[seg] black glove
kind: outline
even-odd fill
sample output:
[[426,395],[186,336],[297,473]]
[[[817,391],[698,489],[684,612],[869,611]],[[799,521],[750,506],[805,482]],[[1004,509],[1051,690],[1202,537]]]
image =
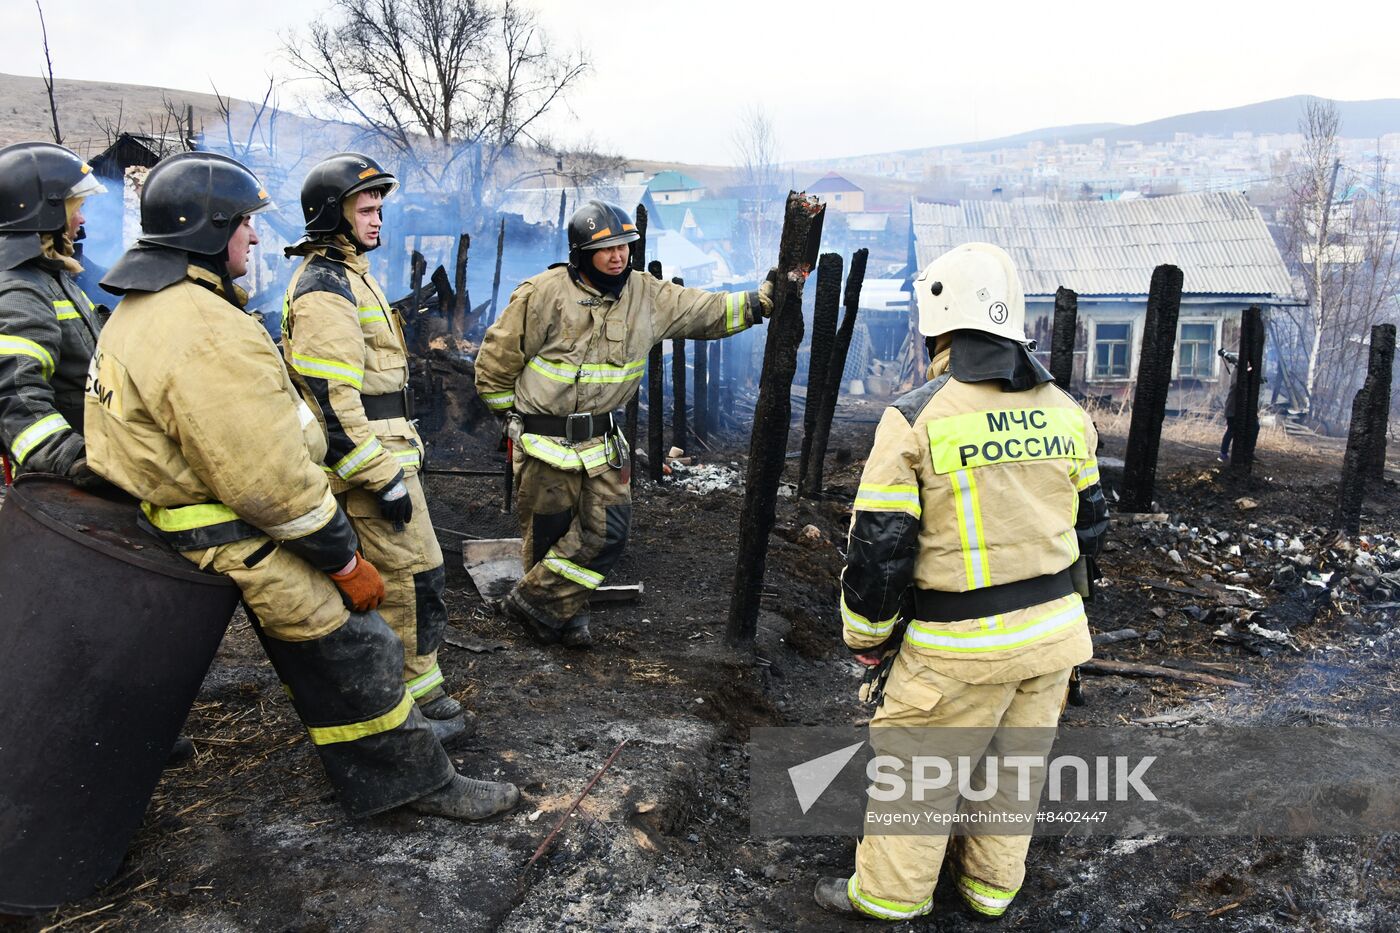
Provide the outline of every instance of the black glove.
[[77,488],[89,491],[95,491],[111,487],[112,484],[89,467],[86,457],[81,457],[72,464],[65,475]]
[[400,527],[408,523],[411,519],[413,507],[402,469],[390,484],[375,493],[382,517]]

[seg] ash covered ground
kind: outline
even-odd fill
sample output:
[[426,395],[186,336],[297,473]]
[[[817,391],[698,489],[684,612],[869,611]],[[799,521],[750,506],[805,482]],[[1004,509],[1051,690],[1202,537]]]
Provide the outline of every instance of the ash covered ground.
[[[452,756],[466,773],[518,782],[525,797],[519,810],[482,826],[399,813],[356,824],[346,820],[246,621],[235,619],[186,727],[199,749],[195,760],[166,772],[119,876],[98,894],[46,917],[0,923],[5,931],[130,929],[151,930],[838,930],[856,925],[819,911],[809,893],[817,876],[849,872],[855,842],[840,838],[757,839],[748,834],[746,737],[752,726],[853,724],[870,714],[855,698],[860,673],[841,644],[836,595],[848,509],[880,406],[844,399],[833,435],[826,502],[780,498],[755,655],[735,655],[723,643],[742,492],[716,469],[660,489],[638,482],[632,541],[612,582],[644,582],[642,601],[595,610],[591,653],[536,648],[496,619],[477,599],[446,532],[451,622],[441,660],[450,688],[479,714],[478,736]],[[1222,474],[1209,448],[1164,441],[1156,498],[1166,521],[1115,523],[1090,624],[1099,633],[1132,628],[1139,636],[1099,647],[1098,658],[1163,665],[1244,682],[1242,687],[1097,675],[1085,677],[1086,706],[1068,708],[1066,723],[1166,727],[1176,724],[1389,724],[1395,721],[1400,544],[1393,536],[1400,498],[1393,480],[1371,497],[1363,517],[1364,540],[1340,543],[1328,529],[1340,465],[1340,445],[1284,452],[1261,447],[1255,480],[1239,485]],[[1302,839],[1064,837],[1034,842],[1025,886],[1001,926],[1029,930],[1386,930],[1400,928],[1400,839],[1381,837]],[[438,527],[488,537],[516,534],[513,517],[501,514],[499,481],[438,475],[429,486]],[[542,860],[522,876],[528,858],[616,746],[628,743]],[[950,930],[973,926],[942,884],[931,916],[896,928]],[[747,439],[735,435],[702,462],[741,471]],[[1109,436],[1103,453],[1122,457],[1123,439]]]

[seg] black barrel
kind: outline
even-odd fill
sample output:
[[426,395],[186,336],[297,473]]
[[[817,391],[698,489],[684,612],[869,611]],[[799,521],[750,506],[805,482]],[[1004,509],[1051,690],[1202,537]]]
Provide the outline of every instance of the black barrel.
[[0,913],[36,913],[87,896],[116,873],[142,818],[171,748],[191,707],[237,603],[239,591],[226,577],[202,571],[137,528],[135,501],[94,496],[52,476],[21,477],[0,507]]

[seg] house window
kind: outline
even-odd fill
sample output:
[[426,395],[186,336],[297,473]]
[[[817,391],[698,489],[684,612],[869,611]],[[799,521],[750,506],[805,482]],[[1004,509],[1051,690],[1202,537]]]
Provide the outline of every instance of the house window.
[[1093,375],[1097,379],[1127,378],[1130,372],[1129,365],[1129,356],[1131,344],[1131,323],[1098,323],[1095,330]]
[[841,201],[843,196],[840,194],[835,194],[834,196],[834,200],[838,202],[840,202]]
[[1178,378],[1209,379],[1214,375],[1215,337],[1215,323],[1182,323],[1180,327],[1178,354]]

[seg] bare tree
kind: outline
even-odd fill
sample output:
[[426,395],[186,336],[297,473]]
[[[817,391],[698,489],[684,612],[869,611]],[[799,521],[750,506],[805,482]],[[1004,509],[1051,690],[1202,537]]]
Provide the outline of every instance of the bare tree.
[[295,69],[320,83],[324,100],[338,113],[365,126],[372,135],[407,163],[405,174],[416,173],[443,190],[464,192],[469,210],[480,210],[502,164],[524,143],[533,141],[538,122],[588,69],[581,54],[558,55],[532,13],[512,0],[331,0],[332,21],[315,22],[305,35],[292,35],[286,39],[286,52]]
[[53,67],[47,35],[46,24],[40,0],[35,0],[40,20],[42,39],[47,70],[43,78],[48,96],[52,122],[52,129],[53,139],[56,144],[62,145],[63,141],[60,130],[57,105],[55,97]]
[[776,255],[782,219],[782,205],[785,199],[781,196],[777,138],[771,116],[765,108],[753,104],[745,110],[732,137],[733,150],[739,171],[742,191],[740,213],[745,257],[753,274],[758,277],[767,269]]
[[1377,164],[1379,183],[1369,192],[1361,191],[1362,178],[1342,165],[1339,142],[1340,120],[1334,103],[1312,98],[1299,125],[1305,141],[1291,166],[1284,232],[1287,261],[1301,279],[1309,302],[1305,307],[1283,308],[1271,318],[1271,331],[1284,358],[1292,364],[1282,372],[1289,396],[1323,429],[1334,433],[1345,428],[1351,395],[1365,366],[1369,330],[1390,312],[1400,280],[1400,245],[1397,240],[1397,209],[1384,184],[1384,164]]

